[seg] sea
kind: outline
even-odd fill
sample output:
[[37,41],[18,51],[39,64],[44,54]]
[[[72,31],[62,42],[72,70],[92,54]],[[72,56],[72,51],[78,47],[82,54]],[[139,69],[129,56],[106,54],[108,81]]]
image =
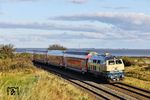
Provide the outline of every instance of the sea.
[[[119,56],[124,56],[139,57],[150,57],[150,49],[99,49],[89,48],[75,49],[71,48],[68,50],[75,50],[80,51],[78,50],[82,51],[83,49],[83,51],[88,50],[98,52],[100,54],[102,54],[107,53],[105,52],[112,54],[110,55]],[[30,52],[30,53],[34,51],[32,50],[41,51],[45,51],[48,49],[44,48],[17,48],[16,51],[18,53],[26,53]]]

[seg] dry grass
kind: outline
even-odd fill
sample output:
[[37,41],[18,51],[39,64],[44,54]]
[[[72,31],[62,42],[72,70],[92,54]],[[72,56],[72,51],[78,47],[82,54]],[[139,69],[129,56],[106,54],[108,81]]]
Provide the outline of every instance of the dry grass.
[[[28,100],[33,100],[37,99],[42,100],[42,99],[47,100],[61,100],[59,99],[64,100],[86,100],[91,99],[87,93],[85,93],[82,91],[78,89],[72,85],[71,85],[65,81],[61,78],[59,77],[46,72],[41,72],[39,75],[40,78],[36,85],[31,91],[30,95],[28,96]],[[40,90],[42,89],[42,91],[38,91]]]
[[[25,55],[18,55],[13,59],[7,58],[9,59],[0,59],[0,100],[61,100],[92,100],[93,98],[88,95],[88,94],[84,92],[72,85],[67,82],[61,78],[57,76],[42,70],[34,67],[31,61],[31,56],[29,55],[23,54]],[[146,63],[144,63],[149,61],[149,58],[145,58],[140,61],[141,58],[137,60],[137,57],[136,59],[132,58],[132,61],[134,61],[134,65],[125,68],[126,78],[122,81],[125,83],[132,85],[150,90],[150,66]],[[13,86],[19,87],[20,91],[20,95],[16,96],[8,96],[7,93],[7,87],[10,87]],[[129,58],[128,61],[130,61],[131,62]]]
[[131,67],[126,67],[125,70],[126,76],[135,78],[145,81],[150,81],[150,66],[143,67],[135,66],[129,66]]
[[[83,91],[82,91],[56,75],[54,75],[50,73],[37,68],[32,64],[31,59],[31,55],[29,54],[16,54],[14,58],[13,59],[9,58],[5,59],[0,59],[0,100],[92,100],[93,98],[88,95],[90,94],[88,94]],[[20,94],[15,96],[7,95],[7,87],[19,87],[19,90]]]
[[123,83],[129,84],[130,85],[135,86],[149,90],[150,90],[150,81],[144,81],[136,78],[130,77],[125,77],[125,80],[124,78]]
[[125,67],[125,76],[126,76],[124,81],[123,82],[131,85],[139,87],[150,90],[150,64],[149,66],[150,59],[148,58],[137,58],[139,57],[133,58],[129,58],[129,57],[127,58],[129,63],[130,62],[133,64],[134,62],[134,65],[129,65],[131,66]]
[[[64,80],[57,76],[41,70],[39,69],[37,69],[34,73],[30,74],[32,73],[28,74],[23,72],[17,72],[13,71],[10,73],[4,72],[6,73],[0,74],[0,100],[61,100],[92,100],[93,98],[91,97],[86,93],[78,89],[74,86],[70,84]],[[6,91],[7,87],[11,87],[9,86],[15,86],[20,88],[20,95],[18,96],[8,96]]]

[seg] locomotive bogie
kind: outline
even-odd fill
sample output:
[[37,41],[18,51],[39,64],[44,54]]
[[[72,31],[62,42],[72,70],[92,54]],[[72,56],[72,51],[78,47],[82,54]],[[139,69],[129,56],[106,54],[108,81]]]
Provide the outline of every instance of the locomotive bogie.
[[124,79],[124,72],[122,71],[118,71],[114,72],[107,72],[105,77],[108,81],[113,82],[119,81],[123,79]]

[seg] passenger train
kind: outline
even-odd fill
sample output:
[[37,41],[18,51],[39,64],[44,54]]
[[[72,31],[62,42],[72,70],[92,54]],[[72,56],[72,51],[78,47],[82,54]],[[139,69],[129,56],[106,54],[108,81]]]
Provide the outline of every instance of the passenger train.
[[50,50],[48,51],[34,51],[33,59],[34,57],[34,62],[38,62],[50,65],[53,65],[68,69],[73,70],[80,72],[84,74],[85,73],[91,73],[95,75],[96,76],[102,76],[110,82],[114,82],[122,80],[124,77],[124,64],[122,60],[123,59],[118,59],[117,57],[113,56],[108,53],[104,54],[100,54],[96,52],[85,51],[65,50],[67,51],[55,50]]

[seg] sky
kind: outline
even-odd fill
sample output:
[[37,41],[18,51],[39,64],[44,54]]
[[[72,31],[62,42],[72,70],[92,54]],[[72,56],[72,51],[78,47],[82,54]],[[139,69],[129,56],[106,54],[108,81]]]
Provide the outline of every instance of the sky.
[[50,45],[55,44],[59,44],[64,46],[68,48],[102,48],[123,49],[121,48],[128,49],[150,49],[150,0],[0,0],[0,44],[7,44],[11,43],[18,48],[46,48]]

